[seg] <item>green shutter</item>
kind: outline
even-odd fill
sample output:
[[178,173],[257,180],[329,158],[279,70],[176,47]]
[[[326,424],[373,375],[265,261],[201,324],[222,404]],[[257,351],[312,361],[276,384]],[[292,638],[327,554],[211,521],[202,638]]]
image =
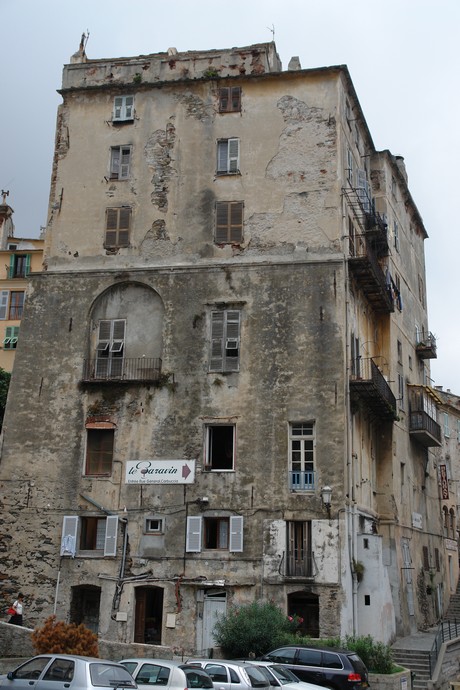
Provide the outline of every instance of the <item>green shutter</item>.
[[25,268],[25,276],[27,276],[30,274],[31,262],[31,255],[29,254],[26,255]]
[[16,255],[11,253],[10,258],[10,262],[8,274],[8,278],[10,279],[14,277],[15,275]]

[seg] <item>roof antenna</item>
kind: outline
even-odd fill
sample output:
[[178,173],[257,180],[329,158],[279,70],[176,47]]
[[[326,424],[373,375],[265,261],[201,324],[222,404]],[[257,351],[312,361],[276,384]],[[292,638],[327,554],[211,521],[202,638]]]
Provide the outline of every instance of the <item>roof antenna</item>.
[[272,34],[272,41],[274,41],[275,33],[275,28],[273,24],[272,23],[272,27],[266,27]]

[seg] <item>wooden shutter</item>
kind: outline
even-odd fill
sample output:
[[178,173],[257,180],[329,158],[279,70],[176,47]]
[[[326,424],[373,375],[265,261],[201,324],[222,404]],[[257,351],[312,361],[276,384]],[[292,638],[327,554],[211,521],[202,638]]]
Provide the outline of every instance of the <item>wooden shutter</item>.
[[97,350],[98,352],[102,352],[108,349],[110,344],[112,324],[112,320],[101,320],[99,323],[99,332]]
[[200,552],[201,550],[202,519],[201,516],[188,516],[187,521],[186,548],[186,552]]
[[241,87],[232,87],[231,90],[231,108],[230,108],[232,112],[239,112],[241,109]]
[[16,255],[11,253],[10,257],[10,261],[8,274],[8,278],[12,279],[11,278],[15,277],[16,261]]
[[27,254],[25,258],[25,276],[27,276],[30,274],[31,262],[31,255],[29,254]]
[[216,225],[215,240],[217,244],[230,243],[241,243],[243,235],[243,202],[216,202]]
[[430,568],[429,563],[429,554],[427,545],[422,547],[423,563],[423,567],[425,571],[429,571]]
[[78,524],[79,520],[78,516],[64,516],[63,521],[60,555],[63,556],[69,556],[74,557],[76,552]]
[[108,208],[106,214],[106,227],[105,242],[106,246],[128,246],[129,242],[129,234],[131,218],[131,207],[122,207],[120,208]]
[[243,237],[243,202],[232,202],[230,205],[230,243],[238,243],[242,241]]
[[234,552],[243,552],[243,516],[230,516],[230,530],[229,551]]
[[104,556],[116,556],[117,548],[118,519],[118,516],[114,515],[109,515],[106,519],[106,528],[104,544]]
[[231,173],[235,173],[239,171],[239,139],[233,138],[228,140],[228,165],[227,170]]
[[9,295],[9,291],[7,290],[2,290],[0,293],[0,320],[5,320],[7,315],[7,311]]
[[19,331],[19,327],[15,326],[8,326],[5,330],[5,337],[3,343],[5,350],[14,349],[16,348],[18,339]]
[[220,112],[227,112],[229,108],[230,96],[230,88],[227,87],[219,89],[219,108]]
[[225,311],[216,311],[211,313],[211,356],[210,369],[214,371],[223,371],[224,353],[224,327]]

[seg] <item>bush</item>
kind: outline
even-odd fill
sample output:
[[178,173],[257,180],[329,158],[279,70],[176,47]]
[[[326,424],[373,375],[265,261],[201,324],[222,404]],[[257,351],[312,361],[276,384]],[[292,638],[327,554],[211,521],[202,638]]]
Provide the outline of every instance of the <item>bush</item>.
[[234,658],[245,658],[251,655],[260,656],[282,644],[297,623],[296,621],[290,621],[282,611],[271,602],[254,602],[250,604],[231,608],[228,612],[219,616],[213,630],[214,635],[217,643],[223,650],[225,657]]
[[51,653],[58,654],[73,654],[94,657],[98,657],[98,640],[97,635],[83,625],[69,624],[62,621],[57,621],[55,614],[46,619],[44,625],[40,628],[35,629],[32,635],[32,642],[37,654]]
[[390,674],[395,672],[395,665],[393,661],[391,648],[383,643],[374,641],[372,637],[370,635],[360,637],[346,636],[344,644],[346,648],[356,652],[360,657],[370,672],[384,674]]

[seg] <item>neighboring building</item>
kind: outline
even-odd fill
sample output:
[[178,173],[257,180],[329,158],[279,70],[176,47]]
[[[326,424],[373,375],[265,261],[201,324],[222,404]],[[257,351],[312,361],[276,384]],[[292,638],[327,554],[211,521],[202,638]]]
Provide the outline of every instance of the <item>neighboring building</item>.
[[0,367],[8,372],[12,371],[17,346],[29,275],[32,272],[37,272],[42,270],[44,240],[35,238],[18,238],[14,237],[13,210],[6,202],[7,192],[3,192],[0,207]]
[[[430,386],[429,363],[437,351],[427,323],[423,223],[408,189],[403,159],[374,147],[346,66],[302,70],[296,58],[283,73],[274,43],[227,50],[179,53],[175,50],[132,58],[88,60],[82,46],[63,73],[45,250],[46,271],[33,277],[22,331],[28,347],[20,348],[7,410],[0,468],[1,499],[5,513],[0,542],[4,589],[30,592],[29,621],[42,621],[50,612],[96,629],[103,639],[157,643],[199,653],[212,647],[215,613],[252,600],[271,600],[305,619],[303,630],[313,636],[370,634],[384,642],[436,621],[450,597],[442,588],[449,555],[443,534],[442,503],[433,448],[441,446],[437,392]],[[423,554],[439,557],[439,569],[429,579]],[[428,583],[439,591],[439,610],[429,607]]]

